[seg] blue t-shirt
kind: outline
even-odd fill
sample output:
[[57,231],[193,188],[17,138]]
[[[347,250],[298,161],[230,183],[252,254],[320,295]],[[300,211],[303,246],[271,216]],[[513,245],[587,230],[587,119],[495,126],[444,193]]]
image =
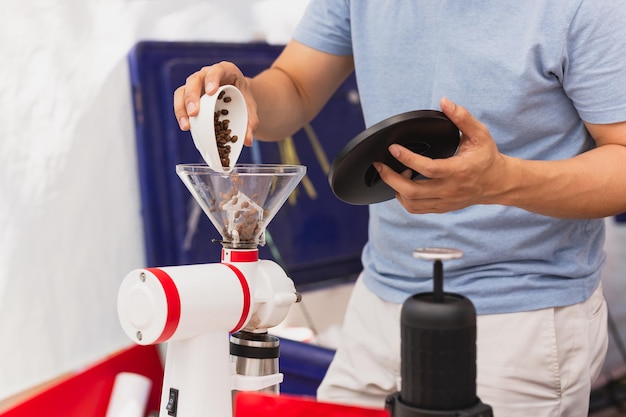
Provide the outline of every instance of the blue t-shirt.
[[[502,154],[534,160],[558,160],[575,156],[595,146],[582,121],[603,124],[626,120],[626,0],[312,0],[293,36],[297,41],[330,54],[352,55],[365,121],[369,126],[396,114],[419,109],[439,109],[439,100],[443,95],[463,106],[488,127]],[[432,263],[413,258],[412,250],[423,247],[448,247],[463,250],[464,258],[444,262],[446,291],[463,294],[473,301],[479,314],[514,312],[574,304],[587,299],[597,286],[603,262],[604,220],[563,220],[540,215],[516,208],[497,205],[478,205],[446,214],[413,215],[408,213],[395,199],[370,206],[369,240],[363,251],[364,283],[385,300],[401,303],[412,294],[432,290]]]

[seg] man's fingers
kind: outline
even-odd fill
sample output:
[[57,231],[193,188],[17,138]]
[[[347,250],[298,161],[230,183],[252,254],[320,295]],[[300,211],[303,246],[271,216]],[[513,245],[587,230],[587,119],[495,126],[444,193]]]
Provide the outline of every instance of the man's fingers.
[[392,144],[389,148],[389,152],[402,164],[416,172],[418,172],[424,176],[430,178],[440,178],[446,175],[445,165],[443,164],[443,160],[437,160],[415,153],[399,144]]
[[187,79],[184,87],[183,100],[186,112],[188,117],[196,116],[199,110],[199,103],[200,97],[205,93],[205,77],[206,67],[201,70],[189,76]]
[[185,105],[184,98],[184,94],[185,87],[181,86],[175,90],[174,95],[174,110],[175,116],[181,130],[185,131],[189,129],[189,117]]
[[486,126],[479,121],[465,108],[451,101],[450,99],[443,97],[440,101],[441,108],[444,113],[457,127],[463,134],[462,140],[470,140],[474,143],[477,139],[489,137],[488,130]]

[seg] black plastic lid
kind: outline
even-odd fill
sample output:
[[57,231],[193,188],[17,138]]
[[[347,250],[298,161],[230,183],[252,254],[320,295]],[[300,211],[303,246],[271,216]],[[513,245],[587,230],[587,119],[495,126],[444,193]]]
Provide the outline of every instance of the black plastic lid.
[[[366,129],[350,141],[339,153],[333,162],[329,174],[329,183],[335,195],[342,201],[356,205],[363,205],[381,202],[393,198],[396,192],[383,182],[372,164],[374,162],[382,162],[398,172],[408,169],[389,153],[388,148],[391,144],[399,144],[419,154],[435,159],[446,158],[454,155],[459,145],[460,133],[458,129],[442,112],[434,110],[419,110],[400,114],[384,120]],[[421,175],[413,170],[413,178]]]

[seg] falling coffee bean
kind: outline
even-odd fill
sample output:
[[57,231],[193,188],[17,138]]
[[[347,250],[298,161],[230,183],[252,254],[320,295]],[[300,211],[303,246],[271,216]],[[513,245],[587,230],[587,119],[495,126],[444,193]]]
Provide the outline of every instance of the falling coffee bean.
[[[230,165],[230,159],[231,147],[228,143],[236,143],[238,139],[237,135],[231,136],[232,131],[229,129],[230,119],[219,120],[221,116],[226,116],[230,113],[227,108],[216,109],[214,113],[214,127],[219,157],[221,164],[224,168],[228,168]],[[220,101],[227,103],[231,102],[232,98],[230,96],[226,96],[223,89],[218,95],[218,106]]]

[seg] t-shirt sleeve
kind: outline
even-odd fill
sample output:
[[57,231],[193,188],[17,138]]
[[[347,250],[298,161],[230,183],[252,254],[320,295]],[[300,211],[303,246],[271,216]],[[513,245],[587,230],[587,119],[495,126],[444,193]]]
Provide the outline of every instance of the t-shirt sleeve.
[[293,38],[297,41],[313,48],[327,53],[339,55],[352,55],[352,47],[350,23],[350,13],[349,0],[311,0],[302,18],[296,28],[294,32]]
[[626,120],[626,10],[623,6],[624,2],[609,0],[602,1],[592,0],[583,0],[579,9],[571,24],[567,43],[564,50],[564,70],[563,87],[577,109],[582,119],[591,123],[602,124],[619,122]]

